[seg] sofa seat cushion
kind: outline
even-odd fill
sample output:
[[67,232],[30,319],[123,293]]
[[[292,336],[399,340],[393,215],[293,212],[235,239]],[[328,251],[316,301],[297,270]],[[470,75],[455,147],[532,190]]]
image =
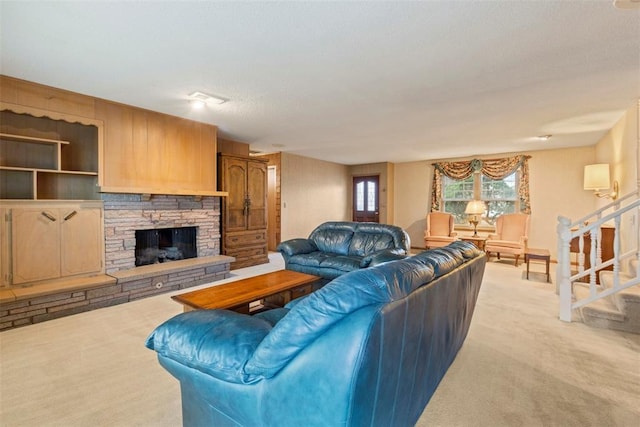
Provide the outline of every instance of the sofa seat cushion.
[[335,269],[346,272],[352,271],[359,268],[361,263],[362,257],[339,255],[339,254],[316,251],[308,254],[293,255],[289,260],[289,265],[294,265],[314,267]]
[[339,256],[329,257],[325,259],[320,263],[320,267],[325,268],[329,268],[342,270],[347,272],[359,269],[362,257],[356,256],[351,256],[337,255]]
[[225,310],[196,310],[177,315],[156,328],[146,341],[147,347],[170,359],[225,381],[243,383],[242,369],[259,344],[272,328],[271,322],[255,316],[250,316]]

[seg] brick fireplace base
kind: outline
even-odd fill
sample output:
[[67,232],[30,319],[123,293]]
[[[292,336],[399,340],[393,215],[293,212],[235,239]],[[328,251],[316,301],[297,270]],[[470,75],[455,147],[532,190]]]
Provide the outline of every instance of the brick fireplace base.
[[86,278],[74,278],[54,281],[36,286],[0,290],[0,330],[5,330],[58,318],[82,312],[119,304],[151,296],[187,288],[224,279],[229,277],[230,264],[235,258],[217,255],[138,267],[134,269]]

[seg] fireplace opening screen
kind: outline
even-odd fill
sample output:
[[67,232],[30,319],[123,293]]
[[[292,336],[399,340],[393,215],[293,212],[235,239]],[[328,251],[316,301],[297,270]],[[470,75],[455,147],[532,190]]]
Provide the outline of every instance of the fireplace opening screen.
[[182,227],[176,228],[141,230],[135,231],[136,246],[135,251],[135,265],[138,266],[172,261],[197,257],[196,234],[196,227]]

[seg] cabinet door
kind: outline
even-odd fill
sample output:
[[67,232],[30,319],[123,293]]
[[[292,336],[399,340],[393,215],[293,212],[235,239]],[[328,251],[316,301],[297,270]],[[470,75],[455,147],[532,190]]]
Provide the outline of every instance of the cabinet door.
[[263,162],[252,161],[248,161],[247,170],[247,192],[249,197],[250,203],[248,211],[248,219],[247,230],[267,229],[267,164]]
[[224,174],[223,191],[228,191],[228,195],[225,199],[225,213],[224,224],[226,228],[225,232],[242,231],[247,229],[247,221],[245,200],[247,196],[247,161],[233,158],[225,158],[223,162]]
[[95,208],[75,209],[68,208],[60,210],[61,232],[61,272],[62,276],[81,274],[101,271],[103,247],[102,242],[102,209]]
[[60,221],[57,209],[49,209],[45,208],[35,209],[12,209],[12,256],[13,284],[56,278],[60,276],[60,253],[59,249],[60,235]]

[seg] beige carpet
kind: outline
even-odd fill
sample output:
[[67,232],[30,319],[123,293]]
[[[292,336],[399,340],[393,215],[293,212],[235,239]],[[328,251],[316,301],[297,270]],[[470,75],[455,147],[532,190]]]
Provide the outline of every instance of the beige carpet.
[[[514,268],[513,263],[491,262],[488,267],[469,335],[456,360],[443,380],[419,422],[421,426],[640,426],[640,336],[605,330],[592,329],[580,323],[565,324],[557,320],[557,299],[554,292],[555,286],[539,280],[522,280],[522,267]],[[0,427],[59,426],[145,426],[172,427],[181,425],[179,385],[157,362],[154,353],[142,345],[148,333],[162,321],[182,311],[180,306],[164,295],[0,333]],[[271,264],[234,271],[237,279],[282,267],[282,260],[273,254]]]

